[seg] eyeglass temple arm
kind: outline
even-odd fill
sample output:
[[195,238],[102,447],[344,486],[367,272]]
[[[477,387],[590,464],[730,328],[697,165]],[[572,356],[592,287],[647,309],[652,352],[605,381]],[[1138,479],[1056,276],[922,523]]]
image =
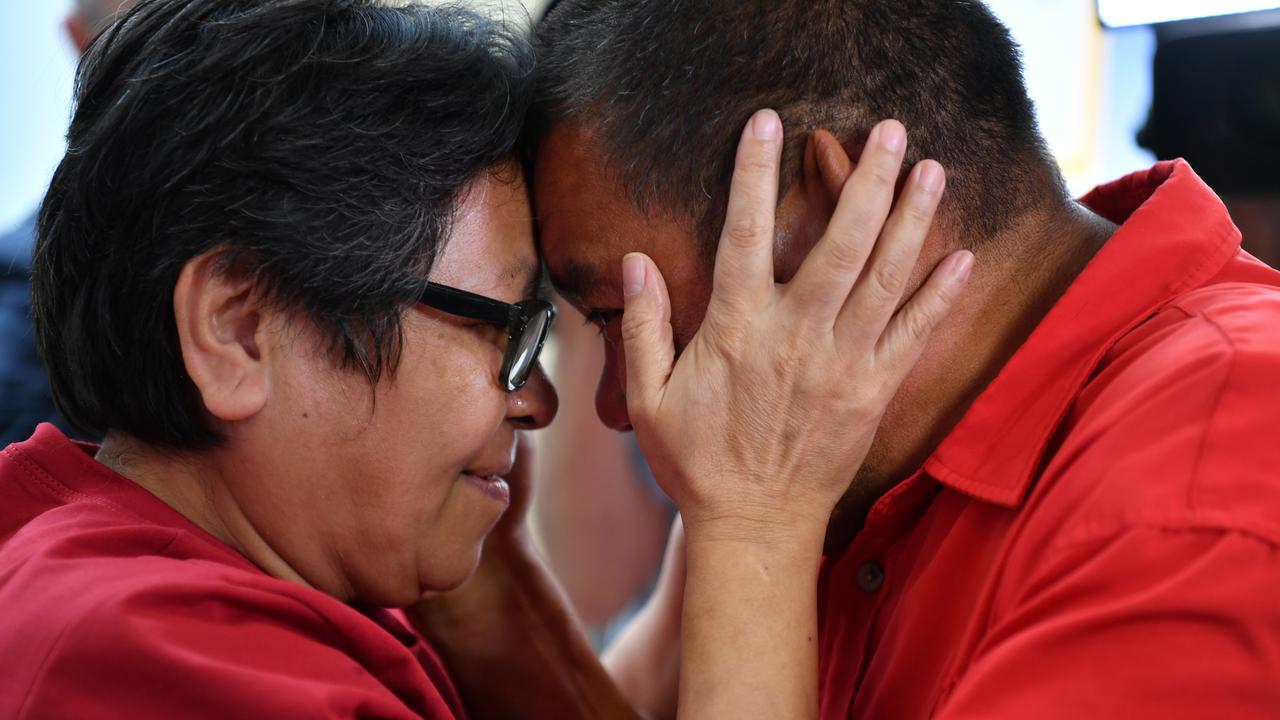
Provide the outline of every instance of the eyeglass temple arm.
[[516,306],[507,303],[455,288],[429,282],[422,296],[425,303],[449,313],[482,320],[503,326],[509,324],[517,310]]

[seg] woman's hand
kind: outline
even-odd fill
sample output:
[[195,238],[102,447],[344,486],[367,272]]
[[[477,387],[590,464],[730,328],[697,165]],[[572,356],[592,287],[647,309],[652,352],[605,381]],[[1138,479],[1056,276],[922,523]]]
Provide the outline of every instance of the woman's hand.
[[702,326],[677,361],[674,354],[667,289],[654,262],[637,253],[624,258],[625,311],[621,329],[626,352],[628,414],[657,479],[679,507],[691,540],[701,536],[766,539],[799,531],[824,531],[829,515],[864,458],[886,406],[921,353],[928,335],[952,305],[967,279],[973,256],[961,251],[947,258],[903,307],[897,310],[942,193],[942,167],[927,160],[913,170],[891,215],[894,195],[906,146],[906,131],[895,121],[882,122],[871,133],[859,164],[846,184],[828,228],[790,283],[773,282],[774,221],[783,133],[776,113],[762,110],[747,125],[738,152],[726,222],[716,258],[713,294]]
[[968,277],[973,256],[962,252],[946,258],[908,302],[898,308],[942,193],[942,167],[925,160],[909,174],[895,208],[894,195],[906,146],[905,129],[889,120],[871,132],[858,166],[845,184],[828,228],[789,284],[774,283],[774,222],[783,131],[776,113],[762,110],[748,123],[739,148],[724,232],[717,251],[713,292],[702,326],[677,361],[673,345],[669,301],[662,277],[650,258],[635,254],[625,257],[622,333],[626,354],[628,414],[656,477],[681,510],[687,537],[687,576],[683,610],[679,715],[702,718],[804,718],[818,715],[816,583],[823,537],[830,514],[863,461],[889,401],[918,358],[931,331],[951,307]]
[[477,571],[460,588],[425,598],[407,612],[410,619],[440,655],[460,693],[469,716],[477,720],[488,718],[539,717],[591,720],[634,720],[638,716],[601,664],[556,584],[539,559],[524,521],[533,491],[533,459],[530,438],[521,432],[515,465],[506,478],[511,489],[512,502],[507,512],[486,540]]

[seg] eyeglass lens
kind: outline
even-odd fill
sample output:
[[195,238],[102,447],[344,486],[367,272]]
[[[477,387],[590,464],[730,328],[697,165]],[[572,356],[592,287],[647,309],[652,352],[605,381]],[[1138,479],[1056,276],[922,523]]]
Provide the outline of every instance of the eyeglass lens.
[[514,390],[524,385],[536,360],[547,333],[550,316],[549,311],[537,311],[527,320],[519,337],[514,338],[514,346],[509,349],[506,378],[508,387]]

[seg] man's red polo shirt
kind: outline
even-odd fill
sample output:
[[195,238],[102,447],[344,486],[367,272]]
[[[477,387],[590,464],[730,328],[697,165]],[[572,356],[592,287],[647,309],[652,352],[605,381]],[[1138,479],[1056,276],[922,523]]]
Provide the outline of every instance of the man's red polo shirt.
[[435,653],[394,614],[383,610],[360,611],[318,591],[269,576],[136,485],[93,460],[91,446],[74,444],[47,423],[29,440],[0,451],[0,718],[79,720],[98,718],[160,719],[427,718],[442,720],[463,716],[458,697]]
[[824,568],[820,593],[822,717],[902,720],[917,718],[1280,718],[1280,275],[1240,250],[1238,234],[1221,203],[1184,162],[1173,161],[1097,189],[1083,199],[1094,211],[1122,225],[917,474],[879,499],[852,545]]

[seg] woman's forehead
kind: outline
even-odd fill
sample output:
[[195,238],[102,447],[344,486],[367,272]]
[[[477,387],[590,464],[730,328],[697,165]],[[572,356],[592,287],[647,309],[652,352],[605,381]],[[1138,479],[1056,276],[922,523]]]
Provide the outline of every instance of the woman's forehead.
[[520,173],[485,173],[476,179],[462,196],[443,251],[437,259],[431,275],[434,281],[508,300],[522,299],[522,292],[539,281],[540,266],[533,239],[533,224],[526,186]]

